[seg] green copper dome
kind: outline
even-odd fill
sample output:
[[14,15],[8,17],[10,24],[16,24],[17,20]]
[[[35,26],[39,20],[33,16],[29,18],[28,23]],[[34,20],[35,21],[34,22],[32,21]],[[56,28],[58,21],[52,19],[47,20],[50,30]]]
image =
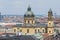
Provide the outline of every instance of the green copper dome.
[[34,15],[32,11],[31,12],[31,7],[29,6],[26,13],[25,13],[24,17],[34,17]]

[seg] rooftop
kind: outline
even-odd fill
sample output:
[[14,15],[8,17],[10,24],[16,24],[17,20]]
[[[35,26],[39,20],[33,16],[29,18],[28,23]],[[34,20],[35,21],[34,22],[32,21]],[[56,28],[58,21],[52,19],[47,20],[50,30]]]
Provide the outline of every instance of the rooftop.
[[32,36],[28,35],[29,36],[25,35],[20,35],[22,36],[18,36],[10,37],[0,37],[0,40],[38,40]]

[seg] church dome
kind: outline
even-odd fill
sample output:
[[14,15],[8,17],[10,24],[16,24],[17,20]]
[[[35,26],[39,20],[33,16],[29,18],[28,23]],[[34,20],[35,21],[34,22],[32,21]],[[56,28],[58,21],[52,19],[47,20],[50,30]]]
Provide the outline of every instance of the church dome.
[[25,13],[24,17],[34,17],[34,15],[32,11],[31,12],[31,7],[29,6],[26,13]]

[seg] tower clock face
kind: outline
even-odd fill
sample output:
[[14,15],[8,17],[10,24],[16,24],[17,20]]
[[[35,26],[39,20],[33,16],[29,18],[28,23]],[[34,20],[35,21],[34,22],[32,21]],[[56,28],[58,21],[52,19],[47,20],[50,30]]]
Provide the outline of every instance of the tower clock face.
[[48,27],[53,27],[53,21],[49,21],[48,23]]

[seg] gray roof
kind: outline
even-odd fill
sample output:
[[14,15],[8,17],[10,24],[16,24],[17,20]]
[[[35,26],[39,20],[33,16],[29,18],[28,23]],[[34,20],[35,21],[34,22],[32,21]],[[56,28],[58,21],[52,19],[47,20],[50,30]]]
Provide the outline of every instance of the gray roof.
[[28,36],[26,35],[22,35],[20,36],[9,37],[0,37],[0,40],[37,40],[37,39],[29,35]]
[[47,24],[45,23],[37,23],[35,25],[31,25],[27,24],[27,25],[22,24],[24,25],[20,24],[21,25],[18,24],[13,27],[21,27],[25,28],[23,27],[34,28],[43,27],[47,27]]

